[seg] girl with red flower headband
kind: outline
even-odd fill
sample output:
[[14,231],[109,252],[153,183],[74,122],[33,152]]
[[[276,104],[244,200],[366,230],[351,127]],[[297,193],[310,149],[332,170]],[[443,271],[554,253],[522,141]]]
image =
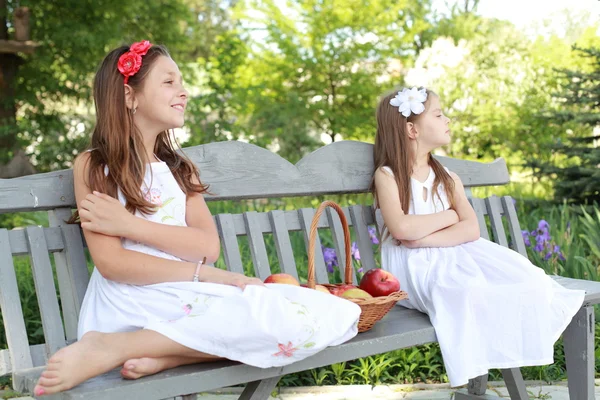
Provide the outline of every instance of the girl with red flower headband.
[[208,266],[216,261],[221,251],[216,226],[202,196],[207,190],[194,163],[177,150],[171,129],[182,126],[188,98],[179,69],[164,47],[143,41],[115,49],[106,56],[96,74],[94,88],[97,123],[92,135],[90,149],[77,157],[73,170],[75,194],[79,210],[71,222],[79,218],[95,266],[80,312],[77,342],[59,351],[51,357],[34,390],[36,397],[67,390],[88,379],[120,366],[123,378],[135,379],[177,366],[225,358],[264,368],[286,365],[310,356],[330,345],[341,343],[356,335],[360,308],[354,303],[297,286],[277,284],[265,285],[258,279]]

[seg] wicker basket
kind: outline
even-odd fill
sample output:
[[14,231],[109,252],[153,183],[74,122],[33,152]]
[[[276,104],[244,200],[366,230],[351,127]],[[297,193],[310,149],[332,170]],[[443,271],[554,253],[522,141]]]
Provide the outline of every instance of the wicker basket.
[[[308,278],[307,287],[314,289],[316,284],[315,279],[314,257],[315,253],[315,241],[317,233],[318,222],[323,211],[328,207],[332,207],[338,214],[340,218],[344,234],[345,254],[345,280],[346,284],[352,284],[352,275],[350,234],[347,221],[344,213],[340,206],[331,201],[325,201],[320,205],[315,214],[312,221],[309,234],[308,259]],[[397,301],[407,298],[406,292],[399,291],[384,297],[374,297],[370,299],[346,299],[359,305],[361,309],[361,313],[358,325],[358,331],[363,332],[372,328],[374,324],[382,318],[395,305]],[[328,289],[345,284],[323,284]]]

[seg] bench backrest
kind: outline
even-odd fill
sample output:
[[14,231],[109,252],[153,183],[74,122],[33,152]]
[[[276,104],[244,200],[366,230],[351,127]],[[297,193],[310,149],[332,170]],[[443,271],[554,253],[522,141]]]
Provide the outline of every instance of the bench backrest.
[[[0,304],[9,350],[0,350],[0,376],[22,369],[46,364],[48,355],[76,339],[77,319],[89,277],[81,231],[78,225],[65,224],[75,205],[71,169],[0,181],[0,213],[48,210],[50,227],[30,227],[12,230],[0,229]],[[373,168],[372,145],[360,142],[345,141],[325,146],[310,154],[294,165],[265,149],[242,142],[222,142],[186,148],[185,152],[200,168],[202,181],[211,184],[208,201],[315,195],[325,195],[368,192]],[[244,272],[244,262],[237,239],[246,235],[255,276],[264,279],[276,269],[296,276],[304,267],[295,261],[303,257],[293,253],[292,236],[300,232],[307,249],[309,228],[314,214],[314,209],[305,208],[290,211],[248,212],[240,214],[217,214],[215,218],[221,239],[224,260],[229,271]],[[510,197],[470,200],[478,216],[483,237],[489,238],[487,217],[495,241],[505,246],[508,241],[501,219],[507,218],[512,248],[526,255],[514,206]],[[29,255],[46,344],[29,346],[12,256]],[[469,192],[471,187],[506,184],[509,180],[506,164],[500,159],[488,164],[438,157],[442,163],[460,176]],[[375,217],[371,205],[363,204],[343,208],[361,255],[361,265],[365,270],[376,266],[375,255],[368,228],[375,225]],[[330,229],[332,242],[337,251],[339,265],[343,265],[343,234],[337,214],[329,210],[321,216],[318,227]],[[315,253],[316,281],[322,283],[329,282],[322,252]],[[265,243],[265,233],[275,249],[276,261]],[[58,291],[54,284],[54,272],[58,283]],[[320,250],[320,238],[315,247]]]

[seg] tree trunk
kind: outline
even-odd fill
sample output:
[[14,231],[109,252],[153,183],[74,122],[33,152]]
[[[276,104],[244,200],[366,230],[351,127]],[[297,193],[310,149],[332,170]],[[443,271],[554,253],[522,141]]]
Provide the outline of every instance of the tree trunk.
[[[22,150],[18,148],[17,141],[17,136],[15,90],[16,77],[19,65],[23,61],[17,54],[5,53],[0,53],[0,178],[8,178],[35,173],[35,169],[31,164]],[[7,15],[8,15],[7,0],[0,0],[0,40],[8,40]]]
[[34,166],[30,163],[29,159],[22,150],[18,150],[14,155],[12,159],[5,165],[0,165],[0,179],[5,179],[18,177],[28,175],[35,174],[36,172]]

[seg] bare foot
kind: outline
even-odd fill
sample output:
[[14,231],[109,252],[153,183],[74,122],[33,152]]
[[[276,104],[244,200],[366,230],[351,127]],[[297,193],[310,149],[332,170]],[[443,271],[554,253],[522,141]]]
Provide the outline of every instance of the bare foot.
[[166,369],[171,368],[178,365],[171,365],[169,357],[151,358],[143,357],[145,358],[133,359],[126,361],[121,370],[122,377],[126,379],[138,379],[144,376],[155,374]]
[[83,336],[81,340],[56,352],[49,360],[46,369],[42,374],[33,392],[37,396],[51,394],[67,390],[79,384],[88,379],[108,371],[113,368],[119,365],[118,359],[104,343],[105,334],[97,332],[89,332]]
[[138,379],[142,377],[158,373],[164,370],[183,365],[215,361],[221,358],[219,357],[208,355],[201,356],[195,357],[173,356],[154,358],[147,357],[135,359],[131,359],[125,362],[121,371],[122,377],[126,379]]

